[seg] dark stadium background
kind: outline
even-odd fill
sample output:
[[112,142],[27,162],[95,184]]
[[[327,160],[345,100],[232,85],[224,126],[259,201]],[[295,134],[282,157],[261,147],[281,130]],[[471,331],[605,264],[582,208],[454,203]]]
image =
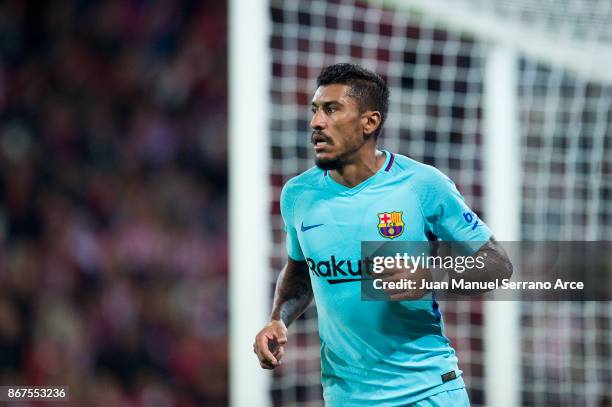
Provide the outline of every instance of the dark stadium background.
[[0,385],[69,385],[72,406],[165,405],[190,406],[227,404],[227,31],[225,2],[195,1],[67,1],[45,2],[12,0],[0,4]]

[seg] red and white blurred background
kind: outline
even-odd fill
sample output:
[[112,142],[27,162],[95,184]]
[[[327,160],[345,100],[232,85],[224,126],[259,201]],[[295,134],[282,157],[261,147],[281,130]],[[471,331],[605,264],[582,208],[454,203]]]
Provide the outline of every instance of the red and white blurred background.
[[223,405],[227,403],[227,23],[227,5],[223,2],[177,1],[69,1],[45,2],[10,0],[0,3],[0,385],[69,385],[72,406]]

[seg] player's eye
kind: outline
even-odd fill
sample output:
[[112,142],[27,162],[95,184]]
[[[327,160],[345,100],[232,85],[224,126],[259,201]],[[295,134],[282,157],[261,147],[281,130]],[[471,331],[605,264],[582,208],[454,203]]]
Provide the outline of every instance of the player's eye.
[[334,113],[337,109],[334,107],[327,107],[325,110],[327,114],[329,114]]
[[316,114],[317,108],[315,107],[311,107],[311,112],[314,114]]

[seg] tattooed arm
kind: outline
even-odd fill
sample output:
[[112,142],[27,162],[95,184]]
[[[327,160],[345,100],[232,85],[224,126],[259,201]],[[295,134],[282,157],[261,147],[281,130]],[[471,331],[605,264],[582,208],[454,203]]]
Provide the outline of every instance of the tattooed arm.
[[[454,270],[448,270],[449,280],[462,280],[467,283],[484,283],[511,278],[513,271],[513,266],[504,249],[492,236],[479,250],[469,257],[481,258],[484,265],[483,270],[466,270],[460,273]],[[420,267],[415,271],[404,268],[392,267],[379,274],[383,282],[394,282],[402,280],[412,280],[416,282],[418,289],[385,289],[390,299],[400,301],[418,299],[431,290],[423,287],[423,281],[432,282],[432,274],[429,269]],[[450,288],[447,293],[461,295],[475,295],[482,294],[491,290],[490,288],[472,288],[468,289]],[[449,253],[436,253],[440,256],[453,255],[450,251],[450,246],[446,245],[443,250]]]
[[267,369],[273,369],[279,365],[284,352],[284,346],[287,341],[287,327],[304,312],[312,300],[313,295],[306,261],[296,261],[289,258],[287,264],[281,272],[277,281],[273,308],[269,322],[256,336],[253,349],[259,360],[262,368]]
[[[484,259],[484,268],[481,272],[472,270],[461,273],[450,271],[449,274],[450,279],[463,279],[466,283],[477,282],[489,282],[497,280],[508,279],[513,275],[513,266],[506,252],[495,238],[491,237],[489,241],[482,246],[472,257],[479,257]],[[487,289],[473,289],[467,290],[455,289],[449,291],[454,294],[465,295],[475,295],[484,293],[491,290]]]

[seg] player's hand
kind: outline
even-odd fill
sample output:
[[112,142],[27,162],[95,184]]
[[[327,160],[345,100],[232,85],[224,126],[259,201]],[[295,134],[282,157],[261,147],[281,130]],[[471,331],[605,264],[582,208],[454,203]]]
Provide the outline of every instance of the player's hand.
[[287,328],[283,322],[279,320],[272,320],[257,334],[254,342],[253,349],[259,360],[261,367],[265,369],[273,369],[277,367],[281,364],[281,360],[284,354],[284,346],[287,342]]
[[430,282],[432,281],[432,275],[430,270],[426,268],[418,268],[413,272],[408,269],[407,268],[395,268],[387,268],[377,276],[384,282],[401,282],[405,280],[414,281],[415,288],[411,289],[406,288],[396,289],[387,288],[385,291],[389,296],[392,301],[416,300],[422,297],[431,290],[426,289],[422,289],[423,281]]

